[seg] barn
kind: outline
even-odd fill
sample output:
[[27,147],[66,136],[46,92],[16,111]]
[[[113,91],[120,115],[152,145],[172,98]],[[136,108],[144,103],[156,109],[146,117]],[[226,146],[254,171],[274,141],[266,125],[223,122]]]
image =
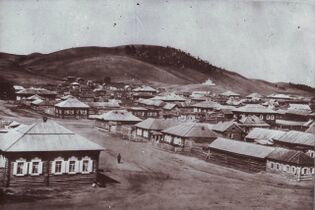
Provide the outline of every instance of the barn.
[[76,134],[64,127],[53,121],[44,119],[43,121],[35,123],[31,125],[22,125],[15,129],[11,130],[2,136],[0,143],[0,154],[4,157],[5,165],[1,179],[4,186],[53,186],[59,184],[66,184],[93,183],[96,179],[99,162],[99,154],[104,148],[94,143],[83,137]]
[[235,167],[242,170],[255,172],[264,171],[266,170],[266,158],[275,148],[260,145],[241,141],[237,141],[229,139],[219,137],[208,146],[209,152],[209,158],[215,162],[224,165],[231,167]]

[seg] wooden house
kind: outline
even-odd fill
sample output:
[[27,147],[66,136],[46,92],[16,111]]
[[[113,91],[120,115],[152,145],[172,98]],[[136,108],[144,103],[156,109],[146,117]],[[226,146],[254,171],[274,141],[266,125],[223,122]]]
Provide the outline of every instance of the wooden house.
[[78,119],[83,118],[88,118],[89,112],[90,107],[86,104],[80,101],[76,98],[71,97],[67,99],[56,104],[55,105],[55,116],[63,119],[66,118],[74,118]]
[[30,105],[32,106],[30,107],[34,110],[37,110],[42,111],[49,108],[53,108],[56,103],[56,101],[50,101],[39,99],[32,101]]
[[243,140],[245,135],[245,133],[243,130],[236,122],[232,121],[228,121],[226,122],[220,122],[216,124],[211,125],[211,130],[215,131],[218,135],[226,138],[238,140]]
[[269,128],[272,127],[260,118],[254,115],[251,115],[245,116],[243,114],[242,118],[237,121],[238,125],[247,133],[254,128]]
[[142,121],[142,120],[126,110],[114,110],[105,113],[96,117],[95,126],[98,128],[106,131],[112,133],[122,134],[126,135],[130,134],[132,126]]
[[164,144],[170,145],[170,149],[175,152],[180,151],[189,152],[198,151],[202,151],[202,149],[206,148],[208,144],[217,138],[217,134],[208,128],[208,124],[198,123],[188,122],[190,123],[185,123],[162,130],[163,136],[163,141],[160,141]]
[[170,94],[163,95],[159,95],[152,98],[150,99],[155,100],[160,100],[166,102],[172,103],[179,102],[185,102],[186,100],[186,99],[180,96],[175,93],[168,93]]
[[145,86],[138,87],[133,89],[132,91],[135,93],[142,93],[151,94],[152,97],[154,94],[159,93],[157,92],[159,91],[154,88],[153,87],[144,85]]
[[99,163],[99,154],[104,148],[71,131],[51,120],[43,120],[42,122],[38,122],[31,125],[24,125],[10,131],[1,138],[0,147],[0,153],[5,159],[5,168],[1,178],[2,182],[6,187],[21,186],[54,186],[58,184],[73,185],[81,183],[92,183],[96,181]]
[[163,130],[167,128],[175,126],[181,123],[181,121],[175,120],[156,119],[152,118],[149,118],[135,125],[135,133],[136,137],[144,138],[149,140],[158,141],[162,140],[163,134],[160,132]]
[[297,131],[291,131],[285,132],[282,136],[273,138],[273,139],[275,146],[283,147],[285,148],[303,151],[307,154],[312,157],[315,157],[315,153],[314,149],[315,143],[315,134]]
[[252,100],[261,100],[264,96],[258,93],[252,93],[248,95],[247,94],[246,98]]
[[231,167],[235,167],[243,170],[257,172],[266,170],[266,162],[267,162],[266,158],[275,148],[251,143],[241,141],[237,141],[229,139],[219,137],[208,146],[209,150],[209,159],[217,163]]
[[104,113],[108,111],[121,109],[121,108],[120,104],[116,101],[109,101],[107,102],[87,102],[87,105],[90,107],[89,112],[90,115],[99,115]]
[[258,117],[262,120],[271,125],[275,125],[276,121],[276,116],[277,112],[267,107],[257,104],[247,104],[245,106],[233,109],[232,111],[236,119],[240,119],[243,115],[244,116],[254,115]]
[[223,101],[225,102],[230,99],[231,100],[239,100],[241,96],[240,95],[240,94],[227,90],[229,91],[224,92],[219,94],[220,100],[220,101],[224,102]]
[[193,104],[192,107],[194,112],[209,112],[220,109],[221,105],[219,103],[212,101],[205,101],[195,104]]
[[298,181],[305,180],[312,180],[314,175],[314,159],[311,157],[300,151],[293,150],[282,148],[277,148],[266,157],[267,161],[266,168],[267,172],[273,173],[280,174],[288,178],[293,179]]
[[253,128],[247,135],[245,138],[245,141],[248,142],[254,142],[259,144],[268,145],[273,145],[273,139],[281,137],[285,132],[285,131],[269,129],[265,128]]
[[156,108],[152,108],[136,107],[131,107],[127,109],[130,112],[134,115],[142,119],[153,118],[159,118],[161,114],[160,115],[161,110]]

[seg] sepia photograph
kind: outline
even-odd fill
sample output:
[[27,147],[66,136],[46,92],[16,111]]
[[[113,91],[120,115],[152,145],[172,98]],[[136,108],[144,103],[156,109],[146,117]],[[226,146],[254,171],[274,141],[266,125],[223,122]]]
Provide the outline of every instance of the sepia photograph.
[[102,209],[133,210],[315,210],[314,188],[315,132],[315,0],[0,0],[0,210],[97,210]]

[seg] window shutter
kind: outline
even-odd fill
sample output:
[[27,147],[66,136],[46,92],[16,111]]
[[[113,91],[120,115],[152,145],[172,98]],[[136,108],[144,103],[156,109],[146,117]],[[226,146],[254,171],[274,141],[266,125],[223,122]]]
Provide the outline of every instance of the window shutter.
[[83,170],[83,159],[79,160],[81,161],[77,161],[79,162],[79,167],[78,168],[79,172],[82,172]]
[[24,162],[23,171],[23,175],[26,175],[28,171],[27,172],[28,168],[29,163],[28,162]]
[[78,173],[80,172],[80,162],[82,161],[76,160],[75,163],[75,172]]
[[54,174],[55,174],[55,165],[56,165],[54,160],[53,162],[52,160],[51,173]]
[[67,173],[68,171],[68,161],[62,161],[61,168],[61,173]]
[[17,162],[14,162],[13,165],[13,175],[16,175],[17,173]]
[[89,160],[88,167],[88,171],[90,174],[93,170],[93,160]]
[[28,173],[31,174],[32,172],[33,162],[30,162],[29,165],[28,169]]
[[[42,174],[43,170],[43,162],[41,162],[43,161],[39,162],[38,170],[38,174]],[[47,163],[48,163],[48,162],[47,161]]]

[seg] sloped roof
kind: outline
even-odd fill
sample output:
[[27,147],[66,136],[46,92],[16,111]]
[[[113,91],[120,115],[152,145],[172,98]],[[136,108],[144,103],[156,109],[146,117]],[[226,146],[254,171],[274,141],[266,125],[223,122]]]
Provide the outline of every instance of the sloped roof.
[[266,123],[266,122],[262,120],[258,117],[254,115],[250,115],[246,116],[242,116],[242,117],[239,121],[240,124],[244,126],[259,126],[270,127],[270,125]]
[[74,96],[70,95],[64,95],[66,96],[62,96],[61,99],[64,100],[68,99],[69,98],[76,98]]
[[268,98],[283,99],[291,99],[291,96],[284,94],[272,94],[267,96]]
[[255,128],[251,130],[245,138],[257,140],[272,140],[274,138],[278,138],[282,136],[285,132],[286,131],[277,130],[262,128]]
[[157,130],[159,131],[170,127],[175,126],[183,122],[181,122],[181,121],[169,119],[165,120],[166,119],[157,119],[149,118],[135,125],[135,127],[141,128],[144,129],[153,130]]
[[113,108],[119,108],[120,106],[118,102],[87,102],[88,106],[95,108],[104,108],[108,107]]
[[53,121],[49,120],[46,122],[41,122],[35,123],[31,125],[24,125],[20,126],[16,129],[11,130],[6,134],[3,135],[0,141],[0,150],[8,152],[28,152],[51,151],[83,151],[98,150],[96,151],[104,150],[104,148],[92,142],[81,136],[76,134],[64,127]]
[[182,137],[191,138],[216,138],[217,136],[214,132],[209,129],[207,124],[201,123],[182,123],[184,124],[179,124],[179,125],[168,128],[162,131],[164,133]]
[[313,122],[306,131],[308,133],[310,133],[315,134],[315,122]]
[[257,93],[252,93],[248,95],[247,94],[246,98],[262,98],[263,96],[261,94]]
[[267,107],[265,107],[259,104],[248,104],[246,105],[241,107],[235,108],[232,110],[233,112],[250,113],[268,113],[272,114],[277,113],[277,112]]
[[40,99],[35,99],[35,100],[30,103],[36,105],[37,105],[43,102],[45,100],[43,100],[39,98]]
[[69,98],[64,101],[62,101],[55,105],[55,107],[68,108],[88,108],[90,107],[86,104],[80,101],[76,98],[73,98],[71,97]]
[[297,109],[289,109],[284,113],[289,114],[290,114],[302,116],[307,116],[311,114],[312,112],[307,110]]
[[203,101],[198,103],[197,103],[193,105],[192,106],[192,107],[201,108],[217,109],[218,109],[222,106],[218,103],[213,101]]
[[163,107],[163,109],[170,110],[176,107],[178,105],[174,103],[166,103]]
[[149,106],[161,107],[162,106],[166,103],[161,100],[144,99],[139,99],[137,102],[141,104],[143,104]]
[[241,95],[232,91],[228,90],[229,91],[224,92],[218,95],[225,96],[239,96]]
[[283,148],[277,148],[267,156],[267,159],[270,159],[285,162],[291,164],[299,165],[304,166],[314,166],[314,159],[301,151],[292,150]]
[[186,99],[174,93],[171,93],[166,95],[160,96],[156,96],[150,99],[155,100],[170,101],[186,101]]
[[291,130],[282,135],[281,137],[275,138],[273,139],[275,140],[286,143],[296,144],[301,145],[311,146],[315,146],[315,134],[298,131],[295,131]]
[[305,126],[303,125],[307,122],[303,121],[296,121],[290,120],[276,119],[276,125],[292,126]]
[[238,128],[242,130],[237,124],[238,123],[236,123],[232,120],[233,121],[220,122],[216,124],[215,123],[212,127],[212,130],[220,132],[224,132],[225,131],[233,125],[237,126]]
[[211,149],[215,149],[232,153],[237,154],[253,157],[261,158],[265,158],[275,149],[272,147],[264,146],[256,144],[245,142],[234,140],[219,137],[208,146]]
[[311,111],[311,109],[309,105],[305,104],[294,104],[290,103],[289,106],[288,110],[289,109],[300,110]]
[[42,97],[36,94],[34,95],[33,95],[27,98],[27,100],[31,100],[44,99]]
[[110,111],[98,116],[97,119],[98,119],[102,120],[107,121],[130,122],[138,122],[142,121],[141,119],[135,116],[130,112],[129,112],[126,110],[113,110],[111,111]]

